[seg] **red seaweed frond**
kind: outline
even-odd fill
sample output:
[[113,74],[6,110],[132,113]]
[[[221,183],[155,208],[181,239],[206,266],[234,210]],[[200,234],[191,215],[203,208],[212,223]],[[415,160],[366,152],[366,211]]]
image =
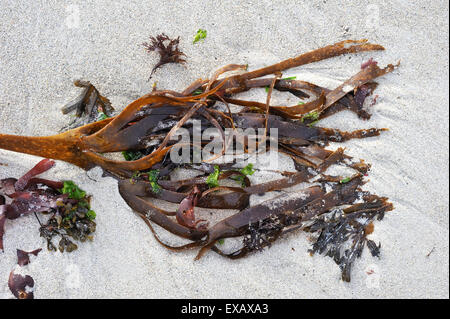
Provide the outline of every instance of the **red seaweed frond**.
[[[178,47],[180,39],[179,37],[175,39],[171,39],[163,33],[154,37],[150,37],[150,43],[145,42],[143,45],[148,52],[156,52],[160,55],[160,59],[158,63],[154,66],[151,72],[150,79],[153,74],[156,70],[158,68],[165,64],[170,63],[179,63],[183,64],[187,61],[181,57],[186,56]],[[164,44],[168,41],[167,45]]]

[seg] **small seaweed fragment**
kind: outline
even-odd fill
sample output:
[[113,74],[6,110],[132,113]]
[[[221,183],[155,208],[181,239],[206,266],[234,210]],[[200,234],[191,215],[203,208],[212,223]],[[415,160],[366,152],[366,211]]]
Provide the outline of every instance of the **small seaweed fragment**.
[[198,29],[193,41],[193,45],[194,44],[200,41],[200,40],[202,41],[206,38],[207,34],[207,31],[204,29]]
[[102,112],[99,112],[98,117],[99,118],[96,120],[100,121],[108,118],[111,117]]
[[161,191],[161,187],[157,184],[160,172],[159,170],[152,170],[148,172],[147,173],[148,177],[153,193],[157,194]]
[[30,263],[30,255],[32,255],[37,256],[42,249],[40,248],[30,252],[22,251],[24,250],[17,249],[18,265],[20,266],[24,266]]
[[0,250],[4,251],[3,243],[4,231],[5,223],[7,218],[5,214],[5,213],[6,208],[4,204],[0,205]]
[[79,200],[85,197],[86,196],[86,192],[82,190],[72,181],[64,181],[63,188],[59,191],[63,194],[67,194],[69,198]]
[[96,224],[94,220],[97,214],[90,207],[90,197],[74,183],[71,181],[64,181],[65,187],[60,190],[60,192],[68,195],[69,200],[61,203],[46,224],[41,225],[40,230],[40,235],[47,240],[47,248],[51,251],[57,250],[52,241],[55,236],[60,236],[58,247],[61,252],[71,252],[79,248],[69,237],[82,242],[93,239],[93,234],[96,228]]
[[431,254],[435,251],[435,247],[433,247],[426,256],[427,258],[430,257]]
[[[315,124],[319,122],[320,115],[319,112],[315,111],[313,111],[306,114],[301,117],[300,122],[305,124],[309,127],[313,127]],[[301,104],[300,103],[297,105],[302,105],[305,103]]]
[[194,186],[192,190],[186,198],[181,201],[176,213],[176,219],[179,224],[186,227],[195,229],[204,230],[206,229],[207,223],[205,224],[206,220],[201,219],[197,220],[195,219],[194,208],[197,204],[198,199],[201,198],[202,194],[198,187]]
[[253,175],[255,171],[253,168],[253,164],[251,163],[250,163],[243,168],[241,170],[240,168],[240,172],[245,175]]
[[70,252],[71,252],[79,248],[78,247],[78,246],[66,237],[64,236],[62,236],[59,242],[58,248],[60,252],[65,252],[63,251]]
[[348,183],[351,179],[351,177],[347,177],[342,179],[339,181],[342,185],[343,184]]
[[82,91],[76,99],[66,104],[62,109],[62,113],[65,114],[75,111],[76,118],[74,120],[61,130],[62,131],[75,128],[90,123],[107,119],[113,115],[114,110],[109,99],[101,95],[94,85],[92,85],[89,81],[77,80],[73,82],[75,86],[82,88]]
[[253,175],[255,171],[253,168],[253,164],[251,163],[248,164],[248,165],[238,171],[243,175],[240,175],[232,177],[232,179],[233,179],[240,182],[243,188],[244,187],[246,186],[245,180],[245,176]]
[[137,151],[122,151],[122,154],[125,160],[128,161],[134,161],[139,159],[143,157],[145,155],[141,153],[143,152]]
[[[186,55],[178,48],[180,37],[175,39],[171,39],[163,33],[156,36],[156,38],[152,36],[150,38],[150,43],[146,42],[142,44],[146,49],[149,53],[154,51],[160,55],[160,59],[156,65],[152,69],[149,79],[150,80],[154,72],[160,67],[165,64],[170,63],[178,63],[183,64],[187,61],[182,57]],[[165,44],[166,40],[168,42],[166,46]]]
[[34,281],[32,277],[28,275],[23,275],[19,273],[15,273],[14,269],[10,274],[8,282],[8,286],[10,290],[17,299],[34,299]]
[[91,210],[88,210],[87,214],[86,212],[86,217],[90,220],[92,221],[93,220],[96,218],[96,214],[95,211]]
[[39,248],[30,252],[22,251],[24,250],[17,249],[18,264],[10,273],[8,282],[8,286],[10,290],[17,299],[34,299],[34,281],[32,277],[28,275],[23,275],[23,266],[29,265],[30,261],[29,255],[37,256],[42,249]]

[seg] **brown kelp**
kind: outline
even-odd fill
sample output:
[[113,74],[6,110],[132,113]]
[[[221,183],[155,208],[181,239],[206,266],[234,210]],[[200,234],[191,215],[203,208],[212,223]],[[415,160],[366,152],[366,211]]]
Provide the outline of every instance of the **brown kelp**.
[[[363,191],[364,177],[371,167],[363,161],[355,161],[340,148],[334,151],[325,148],[330,142],[341,143],[351,139],[377,136],[386,129],[373,128],[349,132],[317,125],[320,120],[343,110],[350,110],[366,121],[371,116],[363,104],[377,87],[375,79],[393,71],[396,64],[381,68],[372,59],[361,66],[356,74],[335,88],[326,88],[307,82],[281,76],[285,70],[344,54],[385,50],[382,46],[362,40],[346,40],[298,56],[264,68],[248,71],[248,66],[231,64],[217,70],[210,79],[198,79],[181,92],[156,89],[131,103],[118,115],[47,137],[25,137],[0,134],[0,148],[67,161],[84,169],[99,166],[119,180],[119,192],[130,207],[145,221],[161,244],[173,251],[199,247],[198,259],[209,250],[230,258],[239,258],[270,245],[281,236],[295,230],[309,231],[317,237],[311,251],[326,254],[334,259],[341,268],[344,280],[349,281],[351,266],[366,244],[373,255],[378,256],[380,246],[369,239],[367,231],[375,218],[381,219],[385,212],[393,209],[386,199]],[[253,154],[253,140],[239,132],[248,129],[263,129],[264,135],[257,143],[270,150],[273,139],[278,141],[278,151],[293,159],[297,172],[278,171],[283,177],[277,180],[252,185],[249,177],[257,168],[246,166],[240,169],[235,167],[236,161],[210,165],[211,160],[219,158],[226,153],[229,143],[225,133],[226,129],[234,131],[236,144],[240,144],[244,154]],[[195,121],[199,121],[201,134],[213,127],[221,139],[220,152],[200,162],[195,159],[195,154],[204,150],[211,139],[203,139],[195,146],[193,140],[180,141],[176,133],[181,127],[191,133],[196,130]],[[210,226],[207,220],[196,220],[195,207],[230,209],[238,209],[238,213]],[[161,241],[153,228],[152,223],[193,242],[182,246],[172,246]],[[287,92],[303,100],[295,105],[272,105],[271,97],[274,90]],[[258,88],[266,88],[267,96],[265,103],[237,98],[236,94]],[[225,238],[242,236],[242,247],[233,252],[224,252],[215,245]],[[200,175],[192,179],[177,181],[170,180],[170,175],[177,167],[197,170]],[[174,162],[168,152],[186,144],[190,147],[190,159],[185,163]],[[249,208],[250,196],[274,191],[279,192],[279,196]],[[352,176],[332,176],[325,173],[331,165],[339,165],[353,170]],[[178,211],[171,212],[160,209],[148,198],[155,198],[179,204]],[[289,192],[285,189],[302,183],[310,183],[303,191]],[[125,160],[111,159],[103,154],[121,152]],[[243,107],[238,111],[231,112],[230,104]],[[234,181],[234,186],[222,185],[224,180]],[[272,129],[276,129],[277,136],[272,135]],[[230,71],[235,71],[233,75],[225,75]],[[159,42],[156,38],[151,48]]]

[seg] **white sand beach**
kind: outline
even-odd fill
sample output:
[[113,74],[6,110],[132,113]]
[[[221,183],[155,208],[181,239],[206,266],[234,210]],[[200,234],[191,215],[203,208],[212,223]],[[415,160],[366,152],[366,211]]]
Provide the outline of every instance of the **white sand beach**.
[[[359,70],[361,63],[372,57],[382,66],[400,61],[401,67],[377,80],[379,97],[369,121],[360,120],[354,113],[344,111],[322,121],[321,125],[347,130],[385,126],[390,130],[377,137],[350,141],[343,144],[348,154],[372,164],[369,181],[363,188],[390,199],[396,208],[376,223],[372,239],[381,242],[381,258],[373,258],[367,249],[353,267],[351,283],[341,281],[339,268],[331,258],[318,255],[311,257],[308,252],[311,245],[305,233],[295,233],[276,242],[271,248],[239,260],[229,260],[211,252],[194,262],[196,251],[172,252],[158,244],[143,221],[134,214],[120,196],[114,178],[101,178],[101,169],[96,168],[88,172],[62,161],[43,175],[50,179],[71,179],[93,196],[92,207],[97,212],[95,240],[81,245],[74,253],[48,252],[44,238],[39,237],[38,224],[33,215],[6,221],[4,243],[5,251],[0,253],[0,298],[14,298],[8,287],[8,275],[17,263],[16,250],[44,249],[25,269],[35,280],[35,298],[449,298],[449,3],[443,0],[429,2],[398,0],[374,1],[241,1],[108,1],[0,0],[0,133],[36,136],[56,134],[72,117],[61,114],[61,107],[78,95],[79,89],[72,85],[75,79],[89,80],[120,111],[129,103],[150,91],[154,80],[159,88],[180,91],[197,78],[208,78],[213,71],[226,64],[248,64],[250,69],[257,69],[323,46],[347,39],[368,39],[385,47],[385,51],[347,55],[289,70],[283,76],[295,76],[333,89]],[[147,54],[141,43],[162,32],[172,37],[180,36],[180,49],[188,56],[186,65],[168,64],[157,70],[151,81],[147,81],[152,67],[157,61],[157,54]],[[39,161],[37,157],[0,150],[0,178],[19,177]],[[198,28],[207,29],[207,37],[203,42],[191,43]],[[267,177],[256,173],[250,180],[257,182]],[[210,214],[204,209],[199,209],[199,214]],[[293,167],[292,161],[287,159],[286,166]]]

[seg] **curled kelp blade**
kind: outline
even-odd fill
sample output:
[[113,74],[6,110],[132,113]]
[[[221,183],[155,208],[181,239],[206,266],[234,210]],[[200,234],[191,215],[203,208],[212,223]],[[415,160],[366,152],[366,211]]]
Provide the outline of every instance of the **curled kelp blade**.
[[169,63],[176,63],[183,64],[187,62],[184,58],[186,55],[179,49],[179,45],[180,37],[170,39],[166,34],[162,33],[155,37],[151,36],[149,37],[150,42],[146,42],[142,44],[148,52],[155,52],[159,54],[159,60],[152,69],[149,79],[150,80],[154,72],[163,65]]

